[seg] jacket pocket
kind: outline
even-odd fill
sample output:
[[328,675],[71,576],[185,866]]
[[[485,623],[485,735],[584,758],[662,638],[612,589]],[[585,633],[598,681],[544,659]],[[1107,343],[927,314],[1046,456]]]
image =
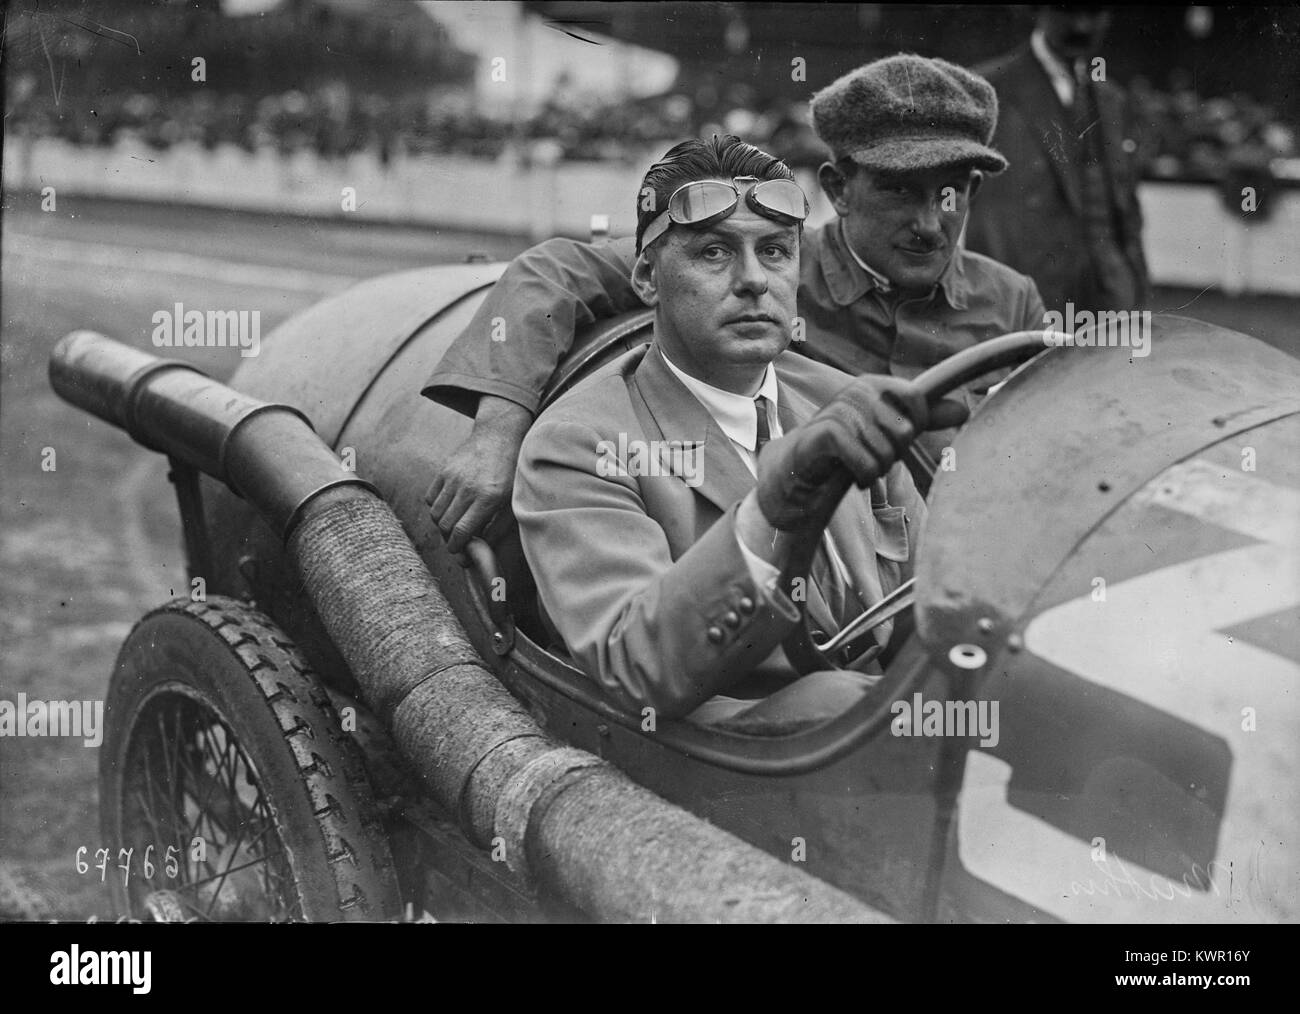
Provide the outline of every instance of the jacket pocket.
[[873,517],[875,528],[875,548],[878,556],[899,563],[907,562],[910,557],[910,547],[904,508],[900,506],[873,508]]

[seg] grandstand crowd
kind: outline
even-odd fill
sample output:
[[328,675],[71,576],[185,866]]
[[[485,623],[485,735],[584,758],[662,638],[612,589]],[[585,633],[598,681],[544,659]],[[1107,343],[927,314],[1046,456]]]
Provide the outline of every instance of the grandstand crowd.
[[[823,155],[807,124],[806,107],[796,102],[762,107],[738,84],[722,96],[673,93],[651,99],[608,102],[579,94],[561,82],[551,99],[532,115],[512,122],[482,115],[462,90],[393,96],[352,88],[340,81],[305,90],[257,94],[200,90],[173,96],[130,90],[104,92],[94,104],[55,105],[40,95],[42,84],[34,74],[23,74],[8,88],[5,115],[10,137],[57,137],[80,145],[111,146],[125,140],[159,150],[187,141],[210,149],[226,143],[253,152],[269,149],[288,154],[307,149],[329,159],[369,150],[385,164],[394,155],[454,154],[494,160],[509,152],[525,160],[539,153],[567,161],[637,159],[646,150],[690,134],[705,135],[720,128],[787,156],[791,163],[815,166]],[[1193,88],[1190,75],[1175,73],[1166,91],[1139,77],[1128,84],[1140,130],[1140,155],[1147,178],[1218,182],[1244,170],[1296,178],[1297,138],[1295,128],[1278,120],[1269,107],[1242,93],[1203,99]]]

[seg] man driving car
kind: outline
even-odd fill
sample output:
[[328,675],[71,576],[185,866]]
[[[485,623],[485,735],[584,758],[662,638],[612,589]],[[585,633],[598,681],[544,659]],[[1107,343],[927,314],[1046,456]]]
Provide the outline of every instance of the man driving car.
[[[961,349],[1007,332],[1045,326],[1043,305],[1033,281],[993,260],[961,250],[958,242],[971,200],[986,173],[1000,172],[1007,163],[988,143],[997,122],[997,95],[984,79],[945,61],[901,54],[870,63],[832,83],[812,99],[813,126],[834,156],[820,169],[820,180],[838,218],[803,235],[798,293],[799,352],[853,374],[871,372],[910,378]],[[511,264],[427,382],[424,395],[476,417],[471,435],[434,476],[428,495],[433,518],[455,553],[508,502],[519,445],[537,410],[543,390],[579,329],[593,321],[644,306],[630,279],[636,244],[631,238],[595,245],[555,238],[523,253]],[[951,434],[936,434],[926,448],[936,458]]]
[[[733,137],[678,144],[647,172],[639,194],[636,250],[630,283],[655,313],[653,342],[604,367],[542,413],[523,442],[512,500],[522,543],[544,609],[579,666],[628,709],[653,708],[660,716],[770,728],[828,719],[861,696],[869,682],[861,673],[823,672],[798,682],[778,646],[806,608],[813,623],[828,631],[882,599],[910,575],[911,547],[926,508],[897,456],[921,429],[959,425],[966,407],[945,401],[932,410],[909,380],[877,374],[856,378],[788,351],[796,308],[801,232],[808,205],[785,163]],[[869,633],[858,664],[863,673],[880,672],[874,660],[890,636],[888,622]],[[792,561],[812,559],[806,576]]]

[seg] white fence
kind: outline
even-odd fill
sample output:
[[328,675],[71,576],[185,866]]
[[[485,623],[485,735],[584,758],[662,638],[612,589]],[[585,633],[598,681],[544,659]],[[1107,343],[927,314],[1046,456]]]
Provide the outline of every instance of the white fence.
[[207,151],[196,145],[179,144],[163,152],[123,142],[112,148],[87,148],[48,138],[29,143],[9,136],[4,149],[5,189],[39,189],[53,185],[55,192],[340,217],[352,214],[371,219],[525,235],[539,239],[562,233],[586,235],[593,213],[609,214],[615,233],[634,231],[634,193],[627,184],[644,166],[579,163],[523,167],[504,159],[493,161],[457,156],[429,158],[395,157],[385,169],[371,152],[330,160],[305,151],[286,157],[268,149],[252,154],[231,145]]
[[1268,216],[1253,220],[1251,214],[1229,211],[1217,188],[1203,184],[1143,183],[1139,191],[1145,222],[1143,242],[1153,280],[1157,283],[1200,287],[1213,286],[1230,294],[1269,293],[1300,295],[1300,190],[1276,188],[1266,199],[1274,202]]
[[[287,158],[269,150],[253,154],[228,145],[209,152],[193,145],[178,145],[162,153],[125,141],[112,148],[85,148],[49,138],[30,143],[9,135],[4,148],[5,189],[115,197],[338,217],[353,215],[379,220],[526,235],[537,240],[558,234],[586,236],[593,214],[609,214],[614,235],[630,234],[634,228],[634,193],[628,181],[637,179],[657,149],[639,163],[565,163],[522,166],[509,159],[490,161],[459,156],[395,157],[386,168],[370,152],[328,161],[306,151]],[[1300,296],[1300,189],[1279,189],[1265,199],[1275,202],[1268,217],[1229,212],[1214,186],[1145,182],[1139,192],[1146,220],[1144,240],[1153,280],[1161,285],[1212,286],[1230,293],[1278,293]],[[823,198],[815,204],[813,220],[823,220],[831,214]]]

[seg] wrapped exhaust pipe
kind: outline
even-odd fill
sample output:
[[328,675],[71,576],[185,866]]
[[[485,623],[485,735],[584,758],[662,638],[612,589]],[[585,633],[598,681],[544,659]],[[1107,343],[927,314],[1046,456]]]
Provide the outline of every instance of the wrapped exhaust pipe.
[[370,485],[348,472],[297,410],[248,398],[185,364],[158,358],[92,332],[77,331],[62,339],[50,357],[50,383],[63,399],[121,428],[146,447],[166,453],[226,483],[252,504],[282,538],[318,614],[349,666],[368,702],[436,799],[480,847],[502,838],[508,865],[530,888],[555,895],[596,918],[609,921],[814,922],[890,922],[891,918],[651,793],[599,758],[551,740],[482,662],[396,516]]

